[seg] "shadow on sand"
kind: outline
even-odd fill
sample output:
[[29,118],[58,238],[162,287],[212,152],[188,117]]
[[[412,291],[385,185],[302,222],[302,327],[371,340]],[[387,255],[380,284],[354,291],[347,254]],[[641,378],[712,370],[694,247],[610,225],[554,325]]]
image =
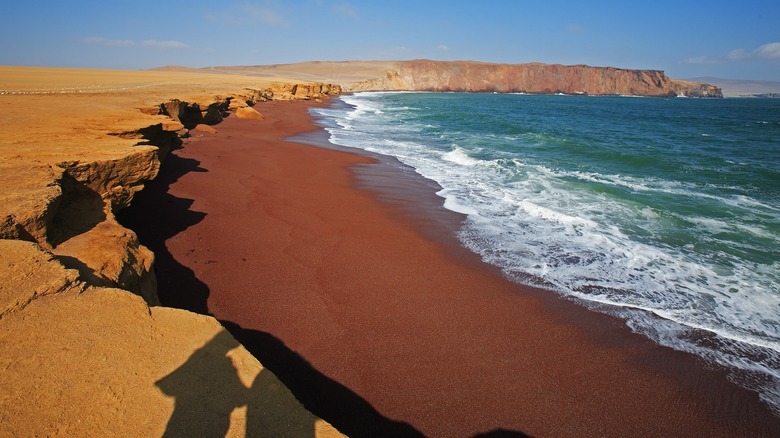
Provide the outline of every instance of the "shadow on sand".
[[245,329],[229,321],[220,321],[227,330],[266,367],[273,372],[286,387],[290,389],[299,401],[313,413],[329,422],[343,433],[353,437],[420,437],[425,436],[408,424],[391,420],[383,416],[366,401],[346,387],[321,373],[302,357],[290,349],[281,341],[272,335],[261,331]]
[[249,387],[244,386],[229,352],[240,345],[227,331],[223,330],[201,348],[195,351],[183,365],[155,383],[161,391],[174,398],[174,411],[168,422],[163,437],[223,437],[229,432],[232,412],[237,408],[246,406],[246,437],[267,436],[316,437],[318,418],[303,408],[290,392],[285,390],[277,378],[268,370],[261,370]]
[[[395,421],[385,417],[355,392],[318,371],[308,361],[271,334],[243,327],[229,321],[221,320],[226,329],[197,351],[180,367],[156,383],[165,394],[175,398],[175,408],[167,426],[165,436],[224,436],[230,425],[230,415],[236,407],[247,406],[247,436],[313,436],[312,414],[323,419],[343,433],[352,437],[420,437],[425,436],[408,423]],[[166,159],[160,175],[135,196],[132,205],[116,214],[120,223],[136,232],[141,243],[154,252],[159,297],[162,305],[208,315],[209,287],[197,278],[193,271],[176,260],[165,245],[167,240],[203,220],[207,214],[191,210],[193,200],[175,197],[169,193],[170,186],[189,172],[207,172],[198,160],[183,158],[171,152]],[[272,373],[261,372],[249,389],[242,384],[237,371],[227,353],[238,346],[238,341]],[[307,410],[282,403],[283,411],[279,410],[279,401],[267,395],[280,380]],[[280,417],[292,420],[291,427],[275,434],[269,430],[269,425]],[[525,437],[523,433],[496,430],[479,436],[488,437]]]

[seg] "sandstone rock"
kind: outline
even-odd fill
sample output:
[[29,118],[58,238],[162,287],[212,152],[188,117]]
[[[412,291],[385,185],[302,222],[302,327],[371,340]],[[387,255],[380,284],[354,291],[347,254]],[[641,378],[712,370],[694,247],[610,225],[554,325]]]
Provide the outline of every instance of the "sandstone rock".
[[181,122],[170,120],[131,131],[119,132],[110,134],[125,139],[135,139],[139,141],[134,146],[150,145],[158,148],[157,158],[161,163],[172,149],[181,145],[181,139],[187,136],[188,130]]
[[193,103],[183,102],[177,99],[174,99],[160,105],[160,114],[167,115],[187,128],[190,129],[203,121],[203,116],[200,107],[197,103]]
[[0,319],[12,312],[22,309],[36,298],[61,292],[78,287],[76,280],[78,275],[77,271],[67,269],[61,264],[55,261],[53,255],[44,251],[35,243],[16,240],[10,240],[0,239],[0,297]]
[[315,98],[320,96],[321,84],[314,83],[312,84],[297,84],[293,89],[292,94],[295,99],[303,99],[307,100],[311,98]]
[[[232,98],[228,106],[228,110],[233,111],[234,111],[239,108],[250,106],[251,106],[247,101],[247,100],[240,98]],[[252,106],[254,103],[253,101]]]
[[123,156],[113,159],[87,162],[73,161],[66,161],[59,164],[69,176],[101,196],[109,200],[113,208],[120,208],[128,205],[135,193],[142,189],[144,183],[156,177],[160,167],[159,148],[150,146],[136,146]]
[[262,120],[265,118],[257,111],[251,107],[244,107],[238,108],[235,112],[235,116],[240,119]]
[[196,125],[203,122],[203,114],[201,113],[200,106],[196,103],[183,102],[178,99],[174,99],[160,105],[160,114],[165,115],[182,124],[186,129],[191,129]]
[[352,91],[388,90],[403,91],[412,91],[413,87],[402,80],[397,70],[388,70],[382,77],[365,80],[353,85],[350,89]]
[[37,242],[47,247],[48,232],[62,196],[62,190],[58,183],[63,174],[62,169],[47,166],[35,165],[21,167],[11,166],[0,166],[0,187],[4,188],[0,193],[0,239],[17,239]]
[[52,251],[64,266],[78,271],[79,279],[90,285],[123,289],[139,295],[144,298],[149,305],[159,305],[156,281],[153,269],[154,254],[139,243],[136,234],[117,223],[111,211],[107,209],[103,213],[103,218],[92,227],[69,238],[56,246]]
[[678,96],[695,97],[723,97],[722,90],[718,87],[709,84],[678,80],[672,80],[672,85],[675,91]]
[[209,104],[206,109],[203,113],[202,121],[206,124],[213,125],[218,123],[222,121],[226,113],[228,106],[228,101],[220,101]]
[[242,96],[248,105],[258,103],[256,102],[261,102],[273,100],[273,92],[270,88],[261,90],[247,88]]
[[[157,303],[152,254],[137,242],[136,234],[117,223],[113,212],[129,204],[145,182],[155,177],[164,158],[197,123],[221,121],[231,99],[214,96],[235,96],[246,101],[272,96],[274,81],[244,77],[56,69],[0,66],[0,71],[11,90],[35,90],[1,95],[3,134],[0,138],[0,352],[0,436],[159,436],[166,432],[191,436],[216,435],[243,436],[247,423],[269,435],[341,436],[331,426],[306,411],[284,387],[211,318],[149,305]],[[193,409],[198,414],[190,417],[179,407],[207,400]],[[90,83],[110,84],[85,91],[78,86],[92,76]],[[247,92],[249,83],[265,91]],[[206,388],[201,398],[197,389]]]
[[301,82],[299,83],[279,83],[274,85],[262,93],[266,96],[270,96],[274,100],[304,100],[317,98],[323,95],[336,95],[341,93],[341,86],[336,84],[328,84],[317,82]]
[[4,373],[0,383],[0,420],[3,433],[12,436],[161,436],[166,433],[172,436],[244,436],[247,426],[257,433],[269,436],[342,436],[333,427],[306,411],[277,378],[253,357],[213,318],[174,309],[147,306],[139,297],[117,289],[92,288],[82,293],[69,291],[36,299],[21,312],[13,312],[0,319],[0,366]]
[[202,124],[196,125],[193,129],[200,132],[209,133],[213,134],[218,132],[217,129],[210,125]]

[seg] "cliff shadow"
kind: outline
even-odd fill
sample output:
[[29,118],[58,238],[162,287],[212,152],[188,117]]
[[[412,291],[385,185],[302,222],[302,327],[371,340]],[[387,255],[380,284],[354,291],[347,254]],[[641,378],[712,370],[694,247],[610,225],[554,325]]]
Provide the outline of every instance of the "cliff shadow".
[[220,321],[225,328],[251,353],[280,380],[311,413],[327,421],[344,434],[354,437],[423,437],[423,434],[407,423],[392,420],[383,416],[366,401],[348,388],[321,373],[300,355],[293,351],[280,340],[268,333],[256,330],[247,329],[228,321]]
[[207,213],[192,210],[193,199],[175,197],[169,193],[171,185],[188,172],[207,172],[198,160],[181,157],[172,152],[166,158],[157,178],[146,183],[144,189],[135,195],[131,205],[116,214],[118,221],[124,226],[135,231],[141,243],[155,253],[155,270],[158,281],[158,296],[162,305],[189,310],[201,314],[208,314],[207,301],[209,294],[208,286],[197,278],[192,270],[176,260],[165,245],[167,240],[203,220]]
[[100,194],[88,187],[85,183],[78,181],[65,172],[60,181],[62,196],[52,221],[51,229],[48,238],[50,244],[55,247],[76,236],[87,232],[106,219],[105,203]]

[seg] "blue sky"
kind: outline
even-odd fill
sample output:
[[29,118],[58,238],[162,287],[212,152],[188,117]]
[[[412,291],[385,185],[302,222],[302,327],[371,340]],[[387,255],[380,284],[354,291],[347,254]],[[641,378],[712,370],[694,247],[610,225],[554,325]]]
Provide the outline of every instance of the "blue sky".
[[387,2],[350,0],[158,1],[50,1],[16,0],[0,4],[0,65],[24,65],[140,69],[169,65],[203,66],[272,64],[319,60],[389,60],[404,59],[471,60],[505,63],[535,62],[660,69],[675,78],[703,76],[780,81],[780,0],[630,2],[626,1],[439,1],[435,2],[398,0]]

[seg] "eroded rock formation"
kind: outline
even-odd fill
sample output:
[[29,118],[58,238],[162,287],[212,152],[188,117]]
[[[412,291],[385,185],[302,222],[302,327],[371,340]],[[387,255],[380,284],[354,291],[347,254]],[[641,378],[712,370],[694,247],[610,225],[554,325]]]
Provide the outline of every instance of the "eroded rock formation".
[[0,200],[0,238],[32,241],[56,255],[63,264],[78,271],[82,280],[91,285],[121,288],[143,296],[150,305],[158,305],[153,269],[153,254],[140,245],[134,233],[118,224],[114,215],[116,211],[129,205],[135,193],[142,189],[145,182],[155,178],[165,157],[172,148],[178,146],[190,130],[198,126],[218,124],[232,109],[241,118],[263,119],[251,105],[264,100],[318,99],[324,95],[341,92],[338,85],[314,83],[274,83],[263,89],[246,88],[241,94],[210,99],[202,103],[172,99],[157,105],[158,112],[143,109],[150,115],[166,116],[169,120],[133,130],[107,133],[122,139],[135,141],[134,146],[109,159],[89,160],[65,160],[49,166],[14,167],[3,173],[3,184],[15,189],[5,191]]
[[[0,434],[40,436],[159,436],[165,433],[189,435],[243,435],[249,420],[271,435],[341,436],[332,426],[307,412],[287,389],[212,318],[158,306],[153,265],[154,255],[139,243],[134,232],[120,225],[113,214],[129,204],[146,182],[156,177],[166,156],[197,124],[216,124],[232,110],[250,108],[257,101],[287,97],[286,90],[293,90],[289,98],[317,98],[336,87],[305,83],[300,92],[295,84],[282,86],[266,80],[126,72],[0,67],[5,86],[19,88],[0,97],[4,110],[0,140],[0,340],[2,377],[0,384]],[[220,401],[196,407],[197,416],[189,415],[180,407],[203,402],[191,396],[203,387]],[[67,83],[70,77],[106,85],[89,86],[87,93]]]

